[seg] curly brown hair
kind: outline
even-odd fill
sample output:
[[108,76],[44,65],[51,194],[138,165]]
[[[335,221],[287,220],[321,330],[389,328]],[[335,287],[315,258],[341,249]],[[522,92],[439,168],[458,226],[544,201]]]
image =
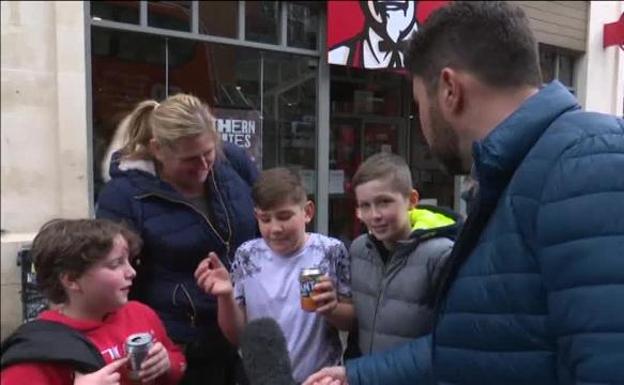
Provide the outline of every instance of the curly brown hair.
[[70,278],[75,279],[79,277],[96,262],[106,257],[113,247],[114,238],[118,235],[122,235],[128,244],[129,251],[131,258],[137,256],[142,246],[142,241],[139,236],[123,224],[104,219],[53,219],[42,226],[33,241],[31,252],[34,263],[38,285],[43,294],[53,303],[65,303],[68,298],[60,279],[62,274],[67,274]]

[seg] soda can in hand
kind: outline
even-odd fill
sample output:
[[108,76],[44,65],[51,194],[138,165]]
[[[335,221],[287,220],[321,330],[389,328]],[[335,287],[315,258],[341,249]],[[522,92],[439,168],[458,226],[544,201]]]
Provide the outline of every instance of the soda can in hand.
[[153,346],[153,340],[151,334],[147,333],[136,333],[127,337],[126,342],[126,352],[129,357],[129,361],[130,371],[129,375],[131,379],[135,380],[139,378],[139,373],[142,363],[146,358],[150,348]]

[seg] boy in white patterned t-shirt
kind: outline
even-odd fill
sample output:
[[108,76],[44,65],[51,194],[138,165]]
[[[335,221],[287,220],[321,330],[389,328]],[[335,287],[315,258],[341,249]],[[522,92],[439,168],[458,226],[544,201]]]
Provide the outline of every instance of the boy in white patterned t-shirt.
[[[351,300],[349,256],[342,241],[319,234],[306,232],[306,225],[314,216],[314,204],[308,200],[305,189],[299,176],[286,168],[275,168],[262,172],[253,189],[256,216],[263,237],[246,242],[238,248],[232,267],[232,279],[214,252],[200,264],[195,274],[198,285],[208,293],[218,297],[218,321],[221,329],[230,342],[236,345],[246,322],[259,318],[268,317],[275,319],[283,330],[293,368],[293,376],[297,382],[301,382],[319,369],[339,362],[342,351],[337,329],[349,330],[355,316]],[[315,285],[313,299],[318,307],[314,312],[307,312],[301,309],[299,275],[302,268],[319,267],[325,276]]]

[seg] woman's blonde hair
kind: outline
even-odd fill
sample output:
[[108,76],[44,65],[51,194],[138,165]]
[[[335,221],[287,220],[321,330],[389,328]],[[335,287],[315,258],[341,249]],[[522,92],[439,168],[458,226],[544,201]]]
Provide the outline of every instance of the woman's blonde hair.
[[126,119],[122,120],[121,125],[127,125],[118,129],[126,132],[125,144],[121,149],[123,156],[131,158],[151,158],[149,151],[149,142],[153,137],[163,145],[170,147],[180,138],[202,134],[211,133],[215,140],[218,151],[220,147],[220,137],[217,133],[215,119],[209,110],[208,106],[195,96],[187,94],[176,94],[159,103],[154,100],[147,100],[139,103]]

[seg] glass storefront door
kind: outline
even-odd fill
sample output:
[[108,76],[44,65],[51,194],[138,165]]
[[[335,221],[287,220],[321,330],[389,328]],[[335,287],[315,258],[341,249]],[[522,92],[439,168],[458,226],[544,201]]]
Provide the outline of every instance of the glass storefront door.
[[400,118],[379,118],[366,117],[359,119],[352,119],[338,118],[332,119],[330,172],[329,227],[330,234],[340,239],[347,245],[365,230],[355,216],[355,204],[354,193],[350,181],[361,162],[373,154],[380,152],[389,152],[399,154],[403,152],[399,140],[405,136],[405,121]]
[[407,118],[403,113],[406,108],[406,82],[400,75],[389,72],[380,72],[350,69],[344,67],[332,66],[330,135],[329,206],[329,234],[342,240],[347,245],[365,230],[355,215],[355,201],[351,181],[352,177],[363,160],[378,152],[391,152],[406,157],[407,153]]

